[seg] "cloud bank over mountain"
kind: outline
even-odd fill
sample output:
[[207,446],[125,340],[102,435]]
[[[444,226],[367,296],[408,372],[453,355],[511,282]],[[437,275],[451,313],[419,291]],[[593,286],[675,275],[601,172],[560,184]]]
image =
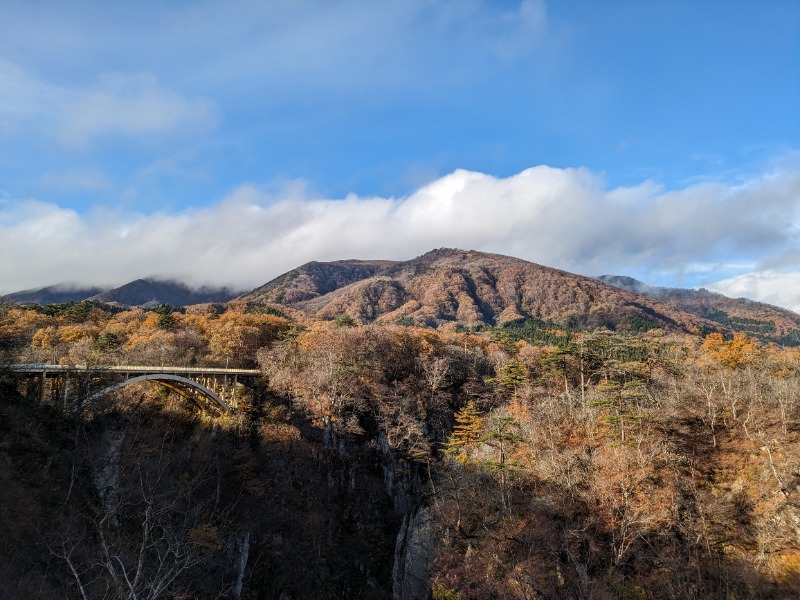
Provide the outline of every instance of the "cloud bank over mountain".
[[800,273],[791,270],[800,247],[800,170],[785,169],[732,184],[701,183],[667,191],[650,180],[634,187],[609,189],[603,176],[586,169],[565,169],[537,166],[505,178],[460,169],[399,198],[349,196],[338,199],[316,197],[298,181],[275,193],[266,186],[242,185],[211,206],[174,212],[124,213],[99,208],[84,214],[37,200],[0,200],[0,291],[7,292],[65,281],[86,284],[115,284],[153,275],[183,279],[196,284],[217,284],[247,290],[307,261],[352,258],[406,259],[436,247],[456,247],[503,253],[582,274],[616,273],[633,275],[659,285],[704,285],[732,295],[746,295],[800,311],[800,298],[793,290]]

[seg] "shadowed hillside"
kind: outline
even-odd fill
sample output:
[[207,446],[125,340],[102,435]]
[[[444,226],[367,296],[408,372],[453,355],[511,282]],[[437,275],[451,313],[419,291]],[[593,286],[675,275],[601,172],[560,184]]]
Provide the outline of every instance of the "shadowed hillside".
[[215,288],[203,287],[195,290],[185,284],[173,281],[161,281],[153,279],[139,279],[122,286],[93,296],[87,299],[92,301],[121,306],[147,308],[165,304],[176,306],[187,306],[197,304],[213,302],[224,302],[234,297],[235,293],[226,288]]
[[21,291],[6,295],[4,298],[11,301],[22,304],[37,304],[41,305],[50,304],[55,304],[81,301],[104,292],[104,288],[94,287],[81,287],[62,284],[47,287]]

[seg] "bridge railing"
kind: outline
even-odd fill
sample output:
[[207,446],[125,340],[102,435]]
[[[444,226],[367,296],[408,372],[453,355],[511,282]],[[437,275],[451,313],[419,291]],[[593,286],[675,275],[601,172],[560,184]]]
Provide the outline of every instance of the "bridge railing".
[[42,363],[28,363],[26,364],[15,364],[8,366],[11,371],[23,373],[43,373],[47,372],[54,373],[82,371],[103,372],[110,372],[164,373],[173,374],[177,373],[188,374],[194,374],[260,376],[263,372],[258,369],[245,369],[210,367],[188,367],[169,365],[156,366],[136,365],[125,365],[103,366],[46,364]]
[[70,365],[39,363],[9,364],[10,373],[15,373],[25,397],[45,402],[48,397],[55,403],[66,406],[70,396],[75,394],[76,382],[91,401],[105,394],[130,384],[151,381],[159,382],[192,401],[202,398],[210,399],[226,412],[237,407],[237,386],[250,384],[263,373],[257,369],[205,367],[189,367],[170,365],[116,365],[112,366]]

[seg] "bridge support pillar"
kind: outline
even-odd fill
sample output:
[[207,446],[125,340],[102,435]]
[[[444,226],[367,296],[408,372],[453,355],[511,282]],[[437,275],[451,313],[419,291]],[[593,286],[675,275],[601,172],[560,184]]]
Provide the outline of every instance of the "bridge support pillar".
[[66,409],[69,389],[69,374],[67,371],[64,375],[63,383],[62,396],[62,407]]

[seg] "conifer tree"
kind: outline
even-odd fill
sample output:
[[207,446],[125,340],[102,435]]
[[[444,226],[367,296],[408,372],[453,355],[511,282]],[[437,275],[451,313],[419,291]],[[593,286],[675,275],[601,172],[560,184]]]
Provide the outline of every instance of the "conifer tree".
[[480,439],[496,450],[498,459],[486,461],[485,465],[497,472],[504,507],[509,510],[511,505],[509,495],[508,476],[507,472],[516,470],[524,466],[520,463],[509,459],[515,445],[524,440],[518,433],[519,426],[513,416],[509,415],[492,416],[488,424],[488,432]]
[[516,398],[519,388],[528,383],[528,374],[526,366],[517,360],[511,360],[498,370],[497,377],[485,380],[489,383],[497,385],[497,393],[510,396],[512,398]]
[[474,448],[482,441],[484,430],[484,418],[471,400],[454,415],[456,423],[444,449],[446,453],[465,463],[469,462],[469,450]]

